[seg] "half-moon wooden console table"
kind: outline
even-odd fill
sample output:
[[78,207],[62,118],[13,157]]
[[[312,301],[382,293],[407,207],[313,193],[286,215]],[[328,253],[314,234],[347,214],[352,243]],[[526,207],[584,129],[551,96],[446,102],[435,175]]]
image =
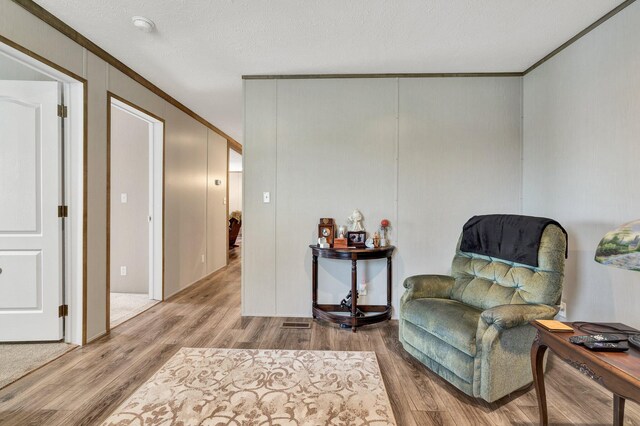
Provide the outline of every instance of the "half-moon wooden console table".
[[[312,264],[312,306],[313,318],[319,319],[339,324],[344,327],[351,326],[354,333],[358,327],[391,319],[392,271],[392,256],[395,246],[366,249],[349,248],[345,249],[327,248],[320,248],[315,245],[310,245],[313,257]],[[318,304],[318,257],[342,260],[351,260],[352,266],[351,271],[351,285],[352,303],[350,315],[340,315],[336,312],[345,312],[344,308],[339,305],[331,304]],[[382,259],[387,258],[387,305],[357,305],[357,260],[363,260]],[[356,316],[358,310],[364,312],[365,316]]]

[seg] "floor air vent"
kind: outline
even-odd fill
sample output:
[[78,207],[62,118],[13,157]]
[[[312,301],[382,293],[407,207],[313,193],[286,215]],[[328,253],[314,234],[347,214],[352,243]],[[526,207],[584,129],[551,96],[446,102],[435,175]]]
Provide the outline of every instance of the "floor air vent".
[[283,322],[281,328],[298,329],[310,329],[312,323],[308,322]]

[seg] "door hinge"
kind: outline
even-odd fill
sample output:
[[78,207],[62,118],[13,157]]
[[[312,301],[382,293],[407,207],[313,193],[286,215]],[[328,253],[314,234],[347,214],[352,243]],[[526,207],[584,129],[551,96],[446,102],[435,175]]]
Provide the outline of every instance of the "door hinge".
[[59,317],[64,317],[68,316],[68,305],[64,304],[65,305],[60,305],[58,311]]
[[68,206],[64,205],[60,205],[62,206],[58,206],[58,217],[60,218],[64,218],[68,217]]
[[58,106],[58,116],[62,118],[67,118],[68,110],[67,108],[68,107],[61,104],[59,105]]

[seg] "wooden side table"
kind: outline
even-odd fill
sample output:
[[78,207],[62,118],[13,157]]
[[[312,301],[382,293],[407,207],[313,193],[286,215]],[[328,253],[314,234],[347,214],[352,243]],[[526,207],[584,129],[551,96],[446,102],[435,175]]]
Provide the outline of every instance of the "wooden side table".
[[[367,249],[353,249],[320,248],[316,245],[310,245],[312,252],[312,306],[313,318],[319,319],[351,327],[353,332],[356,332],[356,328],[365,325],[380,322],[391,318],[392,270],[392,256],[395,246]],[[351,272],[351,283],[352,303],[350,315],[340,315],[336,312],[346,312],[340,305],[332,304],[318,304],[318,257],[342,260],[350,260],[352,265]],[[387,305],[357,305],[357,260],[382,259],[387,258]],[[358,309],[366,314],[362,317],[355,316]]]
[[[632,347],[626,352],[601,352],[591,351],[584,347],[568,342],[571,336],[588,334],[579,331],[574,327],[575,333],[553,333],[545,329],[534,321],[530,323],[537,329],[537,334],[531,349],[531,360],[533,376],[538,400],[541,425],[548,425],[548,420],[543,367],[544,354],[548,348],[563,360],[613,393],[614,397],[613,425],[623,425],[625,400],[629,399],[636,402],[640,402],[640,351]],[[630,331],[639,331],[622,324],[606,324]]]

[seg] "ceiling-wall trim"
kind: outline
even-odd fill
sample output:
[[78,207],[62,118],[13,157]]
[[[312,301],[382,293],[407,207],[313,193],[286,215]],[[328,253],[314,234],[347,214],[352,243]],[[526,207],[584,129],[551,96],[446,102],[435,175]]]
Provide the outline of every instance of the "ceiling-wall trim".
[[241,79],[248,80],[283,79],[342,79],[365,78],[438,78],[449,77],[453,78],[460,77],[523,77],[523,72],[474,72],[472,73],[375,73],[353,74],[300,74],[278,75],[243,75]]
[[33,15],[60,32],[78,44],[91,52],[103,60],[152,92],[172,105],[218,134],[227,139],[231,145],[241,152],[243,146],[233,138],[180,102],[125,64],[58,18],[32,0],[11,0]]
[[593,23],[584,29],[567,41],[541,59],[524,71],[523,74],[526,75],[541,65],[549,60],[587,34],[614,16],[636,1],[634,0],[626,0]]

